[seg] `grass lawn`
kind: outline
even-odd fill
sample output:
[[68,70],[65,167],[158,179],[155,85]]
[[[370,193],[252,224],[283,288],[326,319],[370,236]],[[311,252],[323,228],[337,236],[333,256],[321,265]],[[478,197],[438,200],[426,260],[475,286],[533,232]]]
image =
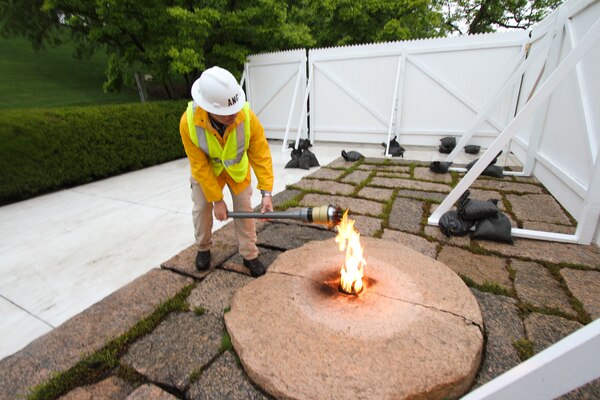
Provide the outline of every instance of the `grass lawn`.
[[106,55],[95,54],[90,60],[78,60],[73,57],[73,46],[69,44],[64,44],[56,48],[49,48],[36,53],[32,48],[30,43],[24,39],[16,38],[8,39],[0,37],[0,110],[9,109],[39,107],[54,107],[80,105],[128,103],[140,101],[136,89],[125,89],[119,94],[105,94],[101,88],[105,78],[106,60]]

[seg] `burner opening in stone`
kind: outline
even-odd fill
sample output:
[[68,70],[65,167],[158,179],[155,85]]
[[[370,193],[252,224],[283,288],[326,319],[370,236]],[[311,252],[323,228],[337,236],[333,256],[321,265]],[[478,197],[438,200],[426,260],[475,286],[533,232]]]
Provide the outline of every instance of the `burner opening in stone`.
[[352,296],[357,296],[363,291],[364,287],[364,286],[361,285],[358,289],[354,286],[356,286],[356,282],[353,282],[350,287],[350,291],[345,290],[341,283],[341,279],[340,282],[338,286],[338,292],[339,292],[345,295]]

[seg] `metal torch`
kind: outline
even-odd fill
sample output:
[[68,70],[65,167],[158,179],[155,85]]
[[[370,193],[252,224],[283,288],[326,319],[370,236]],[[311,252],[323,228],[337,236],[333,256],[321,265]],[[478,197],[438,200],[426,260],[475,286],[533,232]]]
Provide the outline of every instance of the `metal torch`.
[[228,217],[235,218],[277,219],[284,219],[297,220],[305,222],[326,225],[331,228],[338,225],[340,223],[343,216],[343,212],[341,208],[337,206],[329,205],[328,206],[324,206],[304,208],[296,210],[277,212],[268,212],[264,213],[256,212],[228,212]]

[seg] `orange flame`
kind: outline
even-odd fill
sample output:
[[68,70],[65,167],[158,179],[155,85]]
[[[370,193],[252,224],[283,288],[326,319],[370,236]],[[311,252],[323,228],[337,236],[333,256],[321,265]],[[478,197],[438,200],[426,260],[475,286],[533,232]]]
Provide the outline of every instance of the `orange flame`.
[[340,251],[346,250],[345,262],[340,271],[341,275],[340,286],[345,293],[352,294],[357,294],[363,289],[363,269],[366,265],[366,261],[363,257],[363,250],[360,244],[360,235],[354,227],[355,221],[347,218],[347,210],[343,216],[342,220],[338,226],[338,234],[335,239],[339,246]]

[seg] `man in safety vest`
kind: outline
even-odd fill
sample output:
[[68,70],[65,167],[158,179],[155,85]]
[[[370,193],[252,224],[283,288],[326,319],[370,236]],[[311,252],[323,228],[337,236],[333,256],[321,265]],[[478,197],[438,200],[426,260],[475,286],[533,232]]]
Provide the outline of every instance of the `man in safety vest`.
[[[194,82],[191,92],[194,101],[190,102],[180,121],[180,132],[183,144],[191,166],[191,177],[192,199],[194,204],[192,212],[196,243],[198,250],[196,257],[196,268],[201,271],[210,268],[210,251],[213,221],[212,213],[220,222],[227,219],[227,207],[223,199],[223,189],[226,184],[232,194],[234,211],[252,211],[251,200],[251,167],[259,181],[257,187],[262,193],[261,212],[273,211],[271,193],[273,186],[273,177],[271,153],[261,123],[249,107],[243,89],[229,71],[216,66],[204,71],[199,79]],[[244,264],[254,277],[265,274],[265,268],[258,258],[259,253],[256,244],[255,220],[251,219],[236,219],[234,223],[239,249]]]

